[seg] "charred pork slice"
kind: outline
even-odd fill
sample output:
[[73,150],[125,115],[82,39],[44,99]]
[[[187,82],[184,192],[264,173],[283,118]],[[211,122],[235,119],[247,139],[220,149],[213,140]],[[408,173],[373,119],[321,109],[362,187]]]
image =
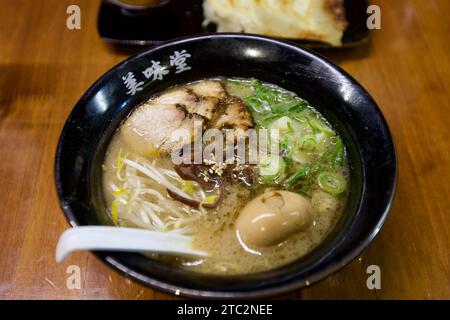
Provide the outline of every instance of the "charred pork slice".
[[220,81],[214,80],[204,80],[206,81],[201,81],[187,86],[187,88],[192,90],[194,94],[195,94],[199,97],[213,97],[219,99],[224,99],[228,96]]
[[182,147],[186,141],[180,136],[181,131],[175,131],[181,129],[185,129],[186,139],[189,144],[190,142],[189,138],[194,136],[194,121],[198,121],[200,126],[203,124],[203,118],[199,116],[194,116],[187,113],[185,109],[177,105],[159,104],[146,103],[135,110],[125,122],[121,129],[121,133],[126,143],[133,149],[143,156],[149,156],[156,147],[161,154],[170,153],[173,149]]
[[240,98],[236,97],[230,97],[221,101],[219,108],[220,112],[216,119],[213,120],[213,126],[220,129],[223,128],[229,128],[246,130],[251,127],[253,127],[253,120],[252,116],[248,110],[244,103]]
[[198,98],[193,91],[185,88],[175,88],[159,96],[150,102],[157,104],[180,105],[184,106],[187,109],[195,108],[196,104],[197,104]]
[[211,120],[214,113],[220,100],[226,98],[227,95],[223,87],[219,81],[209,80],[204,81],[192,84],[185,87],[172,89],[168,92],[163,94],[155,99],[154,102],[158,104],[173,104],[182,106],[191,114],[195,113]]

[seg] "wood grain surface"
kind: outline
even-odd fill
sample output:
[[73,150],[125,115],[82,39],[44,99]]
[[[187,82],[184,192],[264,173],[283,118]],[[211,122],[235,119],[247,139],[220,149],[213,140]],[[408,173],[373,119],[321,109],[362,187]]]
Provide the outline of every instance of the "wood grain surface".
[[[142,286],[118,274],[89,253],[77,253],[61,266],[54,262],[54,251],[57,238],[68,226],[59,206],[54,186],[53,166],[56,144],[65,119],[83,92],[107,70],[127,57],[130,52],[119,52],[101,41],[95,29],[99,1],[85,0],[1,0],[0,5],[0,299],[171,299],[175,297]],[[361,257],[336,274],[316,285],[283,297],[295,299],[450,299],[450,115],[450,58],[450,0],[374,0],[382,9],[382,30],[372,31],[371,43],[355,49],[321,52],[346,70],[365,86],[379,104],[389,124],[396,142],[400,172],[397,195],[391,212],[379,235]],[[71,4],[79,4],[82,14],[82,30],[66,29],[66,7]],[[377,264],[381,268],[382,286],[381,290],[368,290],[366,267]],[[80,290],[69,290],[66,286],[68,265],[79,265],[83,282]]]

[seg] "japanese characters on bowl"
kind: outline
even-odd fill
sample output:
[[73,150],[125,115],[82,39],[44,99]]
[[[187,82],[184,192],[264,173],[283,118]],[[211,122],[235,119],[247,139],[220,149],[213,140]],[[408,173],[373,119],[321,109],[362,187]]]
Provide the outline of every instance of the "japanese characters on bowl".
[[[149,66],[144,70],[139,72],[147,79],[151,79],[151,81],[162,80],[164,79],[164,76],[168,75],[171,71],[167,67],[161,66],[161,61],[157,61],[151,60]],[[192,56],[185,50],[180,51],[175,51],[170,57],[170,66],[175,68],[174,72],[177,74],[187,71],[191,70],[191,68],[188,64],[188,59]],[[141,77],[136,78],[134,72],[129,72],[125,75],[121,77],[124,85],[127,90],[126,94],[134,96],[138,92],[143,90],[143,87],[145,83],[144,81],[139,81]]]

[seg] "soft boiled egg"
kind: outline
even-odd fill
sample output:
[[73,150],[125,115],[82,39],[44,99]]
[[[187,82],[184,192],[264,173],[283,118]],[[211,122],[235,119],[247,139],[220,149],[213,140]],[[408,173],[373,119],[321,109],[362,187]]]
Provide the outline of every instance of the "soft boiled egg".
[[293,192],[285,191],[271,191],[263,194],[250,201],[241,211],[235,225],[239,236],[245,245],[263,247],[272,246],[285,240],[291,235],[295,233],[306,229],[311,225],[313,218],[313,208],[309,200],[301,195]]

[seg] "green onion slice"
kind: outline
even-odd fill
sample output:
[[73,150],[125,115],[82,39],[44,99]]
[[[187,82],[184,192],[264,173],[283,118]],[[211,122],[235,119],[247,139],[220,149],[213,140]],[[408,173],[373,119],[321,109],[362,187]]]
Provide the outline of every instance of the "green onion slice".
[[311,127],[330,136],[335,135],[335,133],[324,121],[317,118],[309,118],[308,121]]
[[345,191],[347,183],[345,179],[341,174],[324,171],[319,174],[317,178],[318,183],[321,189],[333,195],[337,195],[340,194]]
[[300,144],[301,149],[305,151],[312,151],[316,150],[318,146],[317,143],[315,135],[311,134],[307,134],[302,137]]
[[280,176],[280,175],[284,169],[284,163],[281,157],[276,155],[268,155],[261,159],[259,166],[260,173],[265,179],[269,179],[270,180],[275,179]]

